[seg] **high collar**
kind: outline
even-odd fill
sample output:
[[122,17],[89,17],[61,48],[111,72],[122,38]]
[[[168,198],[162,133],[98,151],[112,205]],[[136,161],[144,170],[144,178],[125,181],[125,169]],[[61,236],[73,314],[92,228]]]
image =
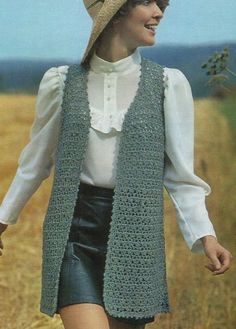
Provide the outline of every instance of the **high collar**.
[[141,60],[141,56],[139,51],[137,47],[136,50],[130,55],[122,59],[115,62],[110,62],[105,60],[101,58],[95,53],[93,55],[90,61],[90,69],[96,73],[110,73],[114,72],[118,74],[127,73],[136,69],[140,66]]

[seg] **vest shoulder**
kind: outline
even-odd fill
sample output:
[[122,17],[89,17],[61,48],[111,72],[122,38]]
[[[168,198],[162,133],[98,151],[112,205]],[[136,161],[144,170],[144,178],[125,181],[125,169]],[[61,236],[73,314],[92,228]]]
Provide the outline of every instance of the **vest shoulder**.
[[143,61],[149,66],[155,68],[159,69],[163,69],[165,67],[160,64],[144,56],[142,56]]
[[68,68],[68,71],[73,72],[81,73],[87,71],[88,69],[88,68],[84,66],[80,63],[73,63],[75,64],[71,64]]

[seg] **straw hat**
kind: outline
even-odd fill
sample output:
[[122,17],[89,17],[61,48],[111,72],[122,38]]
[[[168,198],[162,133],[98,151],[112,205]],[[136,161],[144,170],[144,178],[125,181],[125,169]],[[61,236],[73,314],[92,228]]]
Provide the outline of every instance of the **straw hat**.
[[[94,43],[102,32],[109,22],[118,11],[128,0],[83,0],[86,9],[91,17],[93,21],[93,25],[88,44],[82,59],[80,63],[84,63],[88,61],[91,54]],[[161,10],[164,11],[169,4],[169,0],[159,0]]]

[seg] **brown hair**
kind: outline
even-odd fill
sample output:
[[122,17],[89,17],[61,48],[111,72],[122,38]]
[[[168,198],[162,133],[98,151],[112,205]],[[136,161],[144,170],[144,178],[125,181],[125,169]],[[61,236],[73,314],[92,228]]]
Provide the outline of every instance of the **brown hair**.
[[[126,2],[118,11],[113,17],[111,21],[109,23],[116,19],[127,15],[130,9],[138,5],[142,4],[145,0],[127,0]],[[156,0],[156,2],[158,6],[161,10],[163,12],[164,12],[166,8],[169,4],[169,0]]]

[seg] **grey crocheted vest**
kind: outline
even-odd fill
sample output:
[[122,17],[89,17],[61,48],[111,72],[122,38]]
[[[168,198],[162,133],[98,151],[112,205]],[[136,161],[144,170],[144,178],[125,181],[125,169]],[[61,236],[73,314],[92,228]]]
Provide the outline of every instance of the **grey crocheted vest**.
[[[165,134],[163,103],[164,99],[163,68],[159,65],[141,56],[141,75],[137,93],[124,118],[122,129],[117,163],[116,182],[113,201],[113,208],[108,242],[104,275],[103,297],[105,309],[113,317],[137,318],[149,317],[161,312],[170,312],[166,275],[165,248],[163,217],[163,181]],[[87,90],[87,80],[88,70],[77,63],[69,67],[65,86],[62,107],[62,117],[56,159],[54,180],[48,208],[44,223],[43,236],[43,261],[41,311],[51,316],[56,313],[59,277],[61,264],[68,237],[79,188],[81,170],[86,151],[90,126],[90,115]]]

